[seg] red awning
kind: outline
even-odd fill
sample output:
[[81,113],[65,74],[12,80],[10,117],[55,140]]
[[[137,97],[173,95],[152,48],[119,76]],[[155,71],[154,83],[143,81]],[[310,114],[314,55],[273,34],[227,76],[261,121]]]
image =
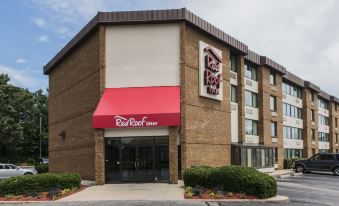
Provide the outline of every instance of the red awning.
[[152,87],[128,88],[106,88],[93,116],[93,128],[114,128],[137,127],[171,126],[176,126],[180,125],[180,86]]

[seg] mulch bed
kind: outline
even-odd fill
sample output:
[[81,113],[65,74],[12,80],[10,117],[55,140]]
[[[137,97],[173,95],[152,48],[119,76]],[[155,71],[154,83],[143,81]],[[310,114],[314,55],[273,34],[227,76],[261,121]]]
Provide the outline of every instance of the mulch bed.
[[211,190],[203,188],[200,188],[200,192],[201,191],[199,195],[192,195],[192,193],[185,191],[184,198],[187,199],[258,199],[256,196],[239,193],[233,192],[224,192],[221,194],[217,195]]
[[12,196],[0,197],[0,201],[54,201],[65,197],[76,193],[79,192],[88,187],[89,186],[81,185],[79,189],[72,191],[66,194],[60,195],[59,195],[55,198],[51,198],[48,196],[48,192],[43,192],[39,193],[39,195],[35,197],[22,195],[16,196]]

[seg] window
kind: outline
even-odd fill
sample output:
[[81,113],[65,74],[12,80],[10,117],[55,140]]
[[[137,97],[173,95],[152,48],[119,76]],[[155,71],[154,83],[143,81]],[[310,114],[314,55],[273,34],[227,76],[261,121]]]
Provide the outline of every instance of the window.
[[318,99],[318,106],[321,108],[329,110],[328,109],[328,102],[326,100],[319,98]]
[[285,159],[300,158],[302,158],[302,150],[300,149],[285,149]]
[[302,129],[294,127],[284,126],[283,127],[283,137],[287,139],[294,139],[301,140],[303,139],[302,134]]
[[275,86],[276,84],[276,73],[272,71],[270,71],[270,79],[269,80],[271,85]]
[[336,144],[338,144],[338,134],[335,134],[336,140]]
[[315,117],[314,110],[311,110],[311,121],[315,121]]
[[328,133],[318,132],[318,140],[324,142],[329,142],[329,134]]
[[244,65],[244,69],[245,77],[246,77],[253,80],[257,81],[257,71],[256,67],[255,67],[252,65],[248,63],[245,63]]
[[273,138],[277,138],[277,123],[275,122],[271,122],[271,137]]
[[322,115],[319,114],[318,116],[318,120],[319,124],[323,125],[327,125],[328,127],[329,123],[328,117],[326,117]]
[[311,129],[311,133],[312,141],[315,141],[315,129]]
[[315,155],[315,149],[312,149],[312,155]]
[[338,109],[338,104],[335,103],[335,110],[337,113]]
[[276,111],[276,97],[274,96],[270,96],[270,111]]
[[314,101],[314,94],[311,90],[310,92],[310,100],[313,101]]
[[245,130],[247,135],[253,135],[257,136],[258,134],[258,121],[253,120],[245,119]]
[[231,102],[235,102],[236,104],[237,100],[237,87],[233,85],[231,85]]
[[338,120],[339,119],[335,118],[335,126],[338,127]]
[[236,56],[234,54],[230,54],[230,63],[231,71],[236,72],[237,72],[237,71]]
[[323,154],[322,153],[320,160],[325,161],[329,161],[333,160],[333,155]]
[[257,94],[249,91],[245,90],[245,105],[248,106],[257,108],[258,107],[257,102],[258,101]]
[[301,109],[301,108],[285,103],[283,103],[283,115],[292,117],[301,119],[302,118]]
[[327,149],[319,149],[319,153],[323,154],[324,153],[329,153],[329,150]]
[[284,82],[282,84],[282,91],[287,94],[291,95],[298,98],[301,98],[301,89],[297,86]]

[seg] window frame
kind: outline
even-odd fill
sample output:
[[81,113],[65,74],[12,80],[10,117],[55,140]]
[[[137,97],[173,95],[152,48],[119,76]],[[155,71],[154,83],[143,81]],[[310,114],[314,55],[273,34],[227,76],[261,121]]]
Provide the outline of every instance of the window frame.
[[[276,112],[277,110],[277,104],[276,97],[271,95],[270,97],[270,111],[272,112]],[[272,106],[272,101],[271,100],[273,100],[273,104]],[[273,109],[272,107],[273,105]]]
[[270,71],[269,82],[271,86],[276,86],[276,72],[275,72],[271,70]]
[[[245,119],[245,134],[248,135],[258,136],[258,121],[250,119]],[[250,127],[248,127],[250,124],[251,129],[249,131],[248,128]]]
[[[231,102],[237,103],[238,102],[237,93],[237,86],[231,84]],[[235,97],[235,101],[234,99]]]
[[[249,90],[245,90],[245,105],[250,107],[257,108],[258,108],[258,94],[250,91]],[[250,106],[249,104],[248,106],[249,100],[248,98],[250,98],[251,102]],[[250,97],[248,96],[249,94],[250,96]]]

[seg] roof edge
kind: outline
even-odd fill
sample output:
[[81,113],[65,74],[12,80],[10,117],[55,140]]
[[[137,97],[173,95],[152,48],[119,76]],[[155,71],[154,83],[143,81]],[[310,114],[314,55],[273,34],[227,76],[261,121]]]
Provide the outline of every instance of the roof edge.
[[260,56],[260,64],[264,66],[267,66],[282,74],[286,74],[286,68],[279,64],[269,58],[265,56]]

